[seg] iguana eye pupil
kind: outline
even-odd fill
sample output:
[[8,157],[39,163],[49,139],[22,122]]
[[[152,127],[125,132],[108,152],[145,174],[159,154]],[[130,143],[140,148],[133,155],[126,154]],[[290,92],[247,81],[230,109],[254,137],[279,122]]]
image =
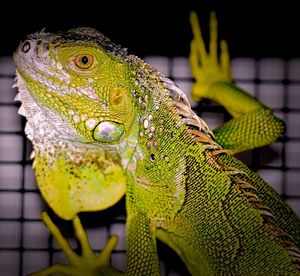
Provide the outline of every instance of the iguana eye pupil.
[[81,61],[83,64],[87,64],[89,60],[87,56],[83,56],[81,60]]
[[94,59],[93,55],[87,54],[80,54],[76,56],[75,55],[74,61],[75,65],[81,69],[90,69],[94,64]]

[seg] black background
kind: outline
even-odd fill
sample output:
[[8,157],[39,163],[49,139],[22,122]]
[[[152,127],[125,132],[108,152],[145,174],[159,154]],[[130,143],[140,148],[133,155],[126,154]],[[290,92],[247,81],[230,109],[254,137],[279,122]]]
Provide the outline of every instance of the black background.
[[279,3],[272,1],[211,1],[207,0],[173,1],[140,1],[136,3],[129,1],[93,0],[65,1],[49,0],[40,2],[29,1],[17,2],[7,1],[0,4],[1,19],[1,29],[0,55],[12,54],[19,42],[25,35],[45,28],[49,31],[65,29],[81,26],[90,26],[96,28],[117,43],[129,49],[129,52],[140,56],[149,55],[164,55],[169,56],[182,55],[187,56],[189,52],[189,46],[192,36],[189,23],[189,14],[190,10],[196,10],[200,18],[204,34],[207,39],[209,11],[216,10],[219,23],[219,30],[220,36],[228,40],[231,56],[249,56],[257,58],[266,57],[279,57],[288,58],[300,56],[300,15],[294,1],[278,1]]

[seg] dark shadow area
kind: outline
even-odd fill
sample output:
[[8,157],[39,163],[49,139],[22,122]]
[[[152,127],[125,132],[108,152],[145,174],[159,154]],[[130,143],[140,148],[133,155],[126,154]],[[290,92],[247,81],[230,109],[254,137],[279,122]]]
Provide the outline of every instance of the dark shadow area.
[[157,241],[158,254],[160,259],[160,260],[164,262],[166,267],[165,266],[167,275],[170,271],[178,273],[176,274],[178,275],[187,275],[185,276],[191,275],[187,269],[185,265],[178,255],[169,247],[165,244],[158,240]]
[[89,0],[81,2],[52,0],[54,1],[25,1],[16,3],[8,0],[2,4],[0,22],[1,34],[0,55],[10,55],[25,36],[30,33],[38,31],[44,28],[48,31],[54,31],[81,26],[88,26],[96,28],[115,42],[129,49],[130,52],[140,56],[148,55],[185,56],[189,53],[190,41],[192,37],[189,21],[189,14],[193,9],[198,13],[205,38],[208,38],[208,24],[210,10],[216,10],[218,19],[220,37],[228,41],[231,57],[242,56],[260,57],[277,56],[285,58],[299,56],[300,43],[298,37],[299,17],[295,2],[290,1],[266,3],[259,1],[210,1],[206,0],[170,1],[94,1]]
[[264,165],[268,165],[268,164],[276,159],[281,156],[280,155],[281,153],[275,150],[270,146],[265,146],[260,149],[260,158],[259,163]]
[[251,166],[253,157],[253,151],[249,150],[250,151],[240,152],[242,153],[238,153],[234,156],[236,157],[243,162],[249,166]]

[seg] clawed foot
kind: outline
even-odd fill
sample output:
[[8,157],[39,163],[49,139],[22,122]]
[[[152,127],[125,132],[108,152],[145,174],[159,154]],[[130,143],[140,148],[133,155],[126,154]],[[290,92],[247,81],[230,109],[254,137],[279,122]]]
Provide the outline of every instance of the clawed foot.
[[227,44],[223,39],[220,44],[221,48],[220,58],[218,58],[217,24],[216,16],[214,12],[211,13],[210,20],[210,35],[209,52],[206,51],[205,43],[204,43],[199,23],[198,18],[195,12],[192,12],[190,18],[194,38],[191,43],[190,61],[191,65],[192,73],[196,81],[192,89],[192,96],[195,101],[199,101],[203,98],[209,98],[209,86],[217,82],[231,82],[232,80],[231,76],[230,61]]
[[31,276],[43,276],[50,275],[58,273],[60,275],[84,276],[107,275],[118,275],[122,273],[115,269],[110,266],[110,258],[112,251],[115,247],[117,243],[117,236],[113,236],[110,238],[102,252],[98,255],[95,255],[89,243],[86,232],[84,230],[78,217],[76,216],[73,221],[73,225],[75,232],[77,238],[81,245],[82,255],[77,255],[70,246],[66,239],[62,235],[60,231],[57,227],[52,221],[46,212],[42,212],[42,219],[56,240],[59,246],[66,255],[69,263],[68,265],[56,264],[50,267],[35,273],[31,274]]

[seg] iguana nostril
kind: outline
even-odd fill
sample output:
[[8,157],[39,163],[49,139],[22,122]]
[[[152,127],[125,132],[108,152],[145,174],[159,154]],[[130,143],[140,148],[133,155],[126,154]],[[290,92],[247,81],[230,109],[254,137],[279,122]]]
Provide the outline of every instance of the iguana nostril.
[[30,42],[27,41],[26,40],[23,44],[21,49],[23,53],[27,53],[30,49],[31,47]]
[[94,130],[93,135],[94,139],[101,142],[106,142],[106,143],[118,141],[121,137],[124,131],[124,125],[122,124],[111,121],[104,121],[100,123],[99,123]]

